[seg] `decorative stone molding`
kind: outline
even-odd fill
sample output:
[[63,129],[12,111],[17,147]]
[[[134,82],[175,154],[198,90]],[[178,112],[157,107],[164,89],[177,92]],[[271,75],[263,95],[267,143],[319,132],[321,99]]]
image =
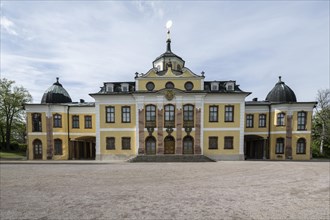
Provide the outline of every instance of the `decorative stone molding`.
[[177,110],[181,110],[182,108],[182,96],[176,96],[176,106]]
[[163,96],[157,96],[157,107],[159,111],[163,110]]
[[195,107],[198,111],[199,110],[203,107],[203,98],[202,100],[203,96],[197,95],[195,97]]

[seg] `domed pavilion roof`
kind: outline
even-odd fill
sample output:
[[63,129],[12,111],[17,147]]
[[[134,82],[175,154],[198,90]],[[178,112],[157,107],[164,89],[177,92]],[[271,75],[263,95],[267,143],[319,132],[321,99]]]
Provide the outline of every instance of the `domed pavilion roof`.
[[63,88],[62,84],[59,83],[59,79],[57,76],[56,81],[56,82],[44,92],[41,102],[42,104],[45,103],[67,103],[72,102],[71,98],[67,91]]
[[266,98],[266,101],[275,102],[297,102],[297,100],[295,94],[292,89],[288,86],[281,80],[281,76],[279,76],[279,80],[274,87],[268,94]]

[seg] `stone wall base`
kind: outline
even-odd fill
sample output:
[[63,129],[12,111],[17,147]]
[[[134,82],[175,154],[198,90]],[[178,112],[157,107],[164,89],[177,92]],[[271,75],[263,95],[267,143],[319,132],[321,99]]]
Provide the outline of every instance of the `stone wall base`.
[[135,155],[126,155],[122,154],[110,155],[106,155],[98,154],[100,155],[96,155],[95,160],[104,161],[116,160],[120,160],[125,161],[131,158],[137,156]]
[[227,155],[206,155],[206,154],[204,155],[216,161],[239,161],[244,160],[244,156],[243,154]]

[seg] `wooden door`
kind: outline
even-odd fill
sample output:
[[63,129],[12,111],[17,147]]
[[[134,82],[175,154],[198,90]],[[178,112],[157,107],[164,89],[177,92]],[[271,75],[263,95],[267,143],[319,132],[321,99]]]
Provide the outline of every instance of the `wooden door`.
[[148,137],[146,140],[146,154],[149,155],[155,155],[156,153],[156,141],[154,137]]
[[183,140],[183,154],[194,154],[193,145],[193,138],[189,136],[186,136]]
[[35,140],[33,143],[34,155],[34,159],[42,159],[42,144],[40,140]]
[[167,136],[164,141],[164,154],[174,154],[175,152],[175,141],[173,137],[171,136]]

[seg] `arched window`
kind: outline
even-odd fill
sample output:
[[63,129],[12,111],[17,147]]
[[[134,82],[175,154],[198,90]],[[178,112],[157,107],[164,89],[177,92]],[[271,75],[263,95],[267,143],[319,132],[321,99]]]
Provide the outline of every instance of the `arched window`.
[[62,155],[62,140],[60,139],[55,139],[54,142],[54,155]]
[[156,153],[156,139],[152,136],[150,136],[146,138],[146,154],[149,155],[155,155]]
[[185,136],[183,139],[183,154],[194,154],[194,141],[192,137],[190,136]]
[[59,114],[55,114],[53,118],[53,126],[54,128],[58,128],[62,127],[62,116]]
[[175,127],[175,109],[174,105],[169,104],[164,106],[164,126],[167,127]]
[[33,142],[33,151],[34,157],[32,158],[37,159],[42,159],[42,143],[39,139],[35,139]]
[[299,154],[306,154],[306,140],[303,138],[299,138],[297,142],[296,153]]
[[276,148],[275,153],[278,154],[284,154],[284,138],[277,138],[276,141]]

